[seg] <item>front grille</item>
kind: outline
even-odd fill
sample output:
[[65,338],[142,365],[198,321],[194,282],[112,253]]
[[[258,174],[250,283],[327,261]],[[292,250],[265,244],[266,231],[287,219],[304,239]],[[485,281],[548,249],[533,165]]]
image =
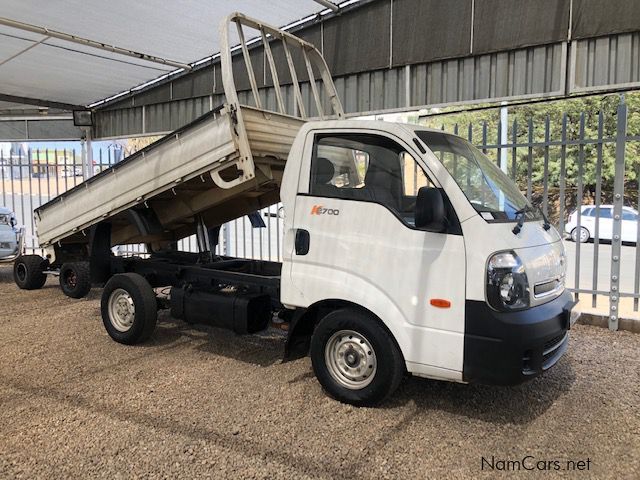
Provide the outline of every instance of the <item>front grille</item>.
[[531,375],[549,369],[558,359],[560,354],[564,349],[569,334],[565,332],[550,339],[541,346],[525,351],[523,357],[523,362],[522,373],[526,375]]
[[552,359],[555,355],[564,342],[568,335],[569,334],[565,333],[555,337],[544,344],[543,352],[542,363],[543,368],[547,368],[548,361]]
[[566,335],[567,334],[563,332],[563,333],[555,337],[548,341],[544,344],[543,349],[545,352],[551,348],[554,347],[563,340]]
[[534,286],[534,296],[537,297],[546,295],[551,293],[561,288],[562,284],[561,280],[555,278],[554,280],[538,284]]

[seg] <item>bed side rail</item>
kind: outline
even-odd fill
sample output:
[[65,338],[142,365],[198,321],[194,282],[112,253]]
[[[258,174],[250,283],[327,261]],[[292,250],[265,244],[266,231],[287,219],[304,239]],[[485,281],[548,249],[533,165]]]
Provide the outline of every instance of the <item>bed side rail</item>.
[[[239,177],[231,181],[224,181],[218,173],[212,173],[213,181],[222,188],[230,188],[255,177],[255,167],[246,128],[242,116],[242,111],[234,78],[232,58],[232,49],[230,42],[230,29],[234,24],[240,43],[234,50],[241,49],[255,107],[268,113],[263,104],[245,35],[245,29],[256,32],[257,42],[261,42],[268,65],[277,103],[277,114],[288,115],[285,105],[284,96],[272,50],[273,45],[280,41],[286,61],[293,89],[295,117],[306,120],[308,117],[303,100],[301,86],[291,52],[297,49],[304,62],[315,106],[320,119],[344,117],[344,112],[326,63],[320,52],[310,43],[282,30],[238,13],[233,13],[224,20],[220,27],[221,63],[222,81],[226,99],[226,107],[234,125],[234,139],[239,156],[234,162],[239,172]],[[330,111],[325,111],[321,92],[325,95],[330,107]],[[315,72],[319,73],[320,78],[316,80]]]
[[[232,64],[232,48],[230,44],[230,29],[234,24],[240,44],[233,49],[241,49],[254,103],[257,108],[263,110],[262,100],[259,93],[258,85],[244,30],[250,30],[254,39],[251,43],[262,46],[269,68],[265,64],[265,73],[269,70],[276,99],[278,114],[288,114],[285,106],[283,90],[280,81],[272,48],[278,44],[282,47],[293,89],[295,108],[295,116],[304,120],[309,117],[304,104],[300,82],[293,55],[297,51],[302,60],[307,76],[309,85],[318,116],[313,118],[327,119],[344,117],[344,112],[329,70],[323,56],[314,45],[285,31],[239,13],[233,13],[225,19],[221,26],[220,34],[222,79],[227,104],[239,106],[238,96],[234,79]],[[326,95],[330,107],[330,111],[325,111],[322,94]],[[320,77],[316,80],[316,71]]]

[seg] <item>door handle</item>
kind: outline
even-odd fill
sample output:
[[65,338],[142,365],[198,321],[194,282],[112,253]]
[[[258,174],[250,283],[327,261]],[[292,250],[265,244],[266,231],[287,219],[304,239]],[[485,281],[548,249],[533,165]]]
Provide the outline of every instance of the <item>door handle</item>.
[[296,255],[305,255],[309,252],[310,240],[310,235],[308,231],[303,229],[297,229],[295,237],[295,251]]

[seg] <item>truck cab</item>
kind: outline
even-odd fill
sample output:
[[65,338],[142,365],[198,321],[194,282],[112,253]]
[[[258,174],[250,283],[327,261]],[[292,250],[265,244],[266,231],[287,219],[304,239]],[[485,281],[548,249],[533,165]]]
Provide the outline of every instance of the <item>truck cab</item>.
[[[373,389],[376,375],[384,376],[392,387],[394,375],[387,366],[400,354],[403,369],[415,375],[459,382],[516,384],[538,375],[555,364],[567,349],[572,297],[564,288],[565,269],[564,250],[560,235],[526,199],[511,180],[472,144],[454,135],[410,125],[355,120],[306,123],[295,140],[284,174],[281,194],[285,212],[285,235],[281,301],[287,307],[311,311],[314,323],[311,353],[316,374],[335,397],[354,402],[363,397],[362,390]],[[377,339],[388,335],[389,346]],[[337,318],[330,313],[342,312]]]

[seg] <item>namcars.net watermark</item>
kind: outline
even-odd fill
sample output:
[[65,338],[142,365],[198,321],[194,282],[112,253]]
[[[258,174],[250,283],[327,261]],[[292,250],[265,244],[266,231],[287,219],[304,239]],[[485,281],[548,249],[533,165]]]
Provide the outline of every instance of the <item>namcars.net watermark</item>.
[[519,459],[510,459],[498,458],[494,456],[488,457],[481,456],[481,470],[486,471],[552,471],[588,471],[592,466],[591,458],[581,459],[547,459],[537,458],[531,455],[526,455]]

